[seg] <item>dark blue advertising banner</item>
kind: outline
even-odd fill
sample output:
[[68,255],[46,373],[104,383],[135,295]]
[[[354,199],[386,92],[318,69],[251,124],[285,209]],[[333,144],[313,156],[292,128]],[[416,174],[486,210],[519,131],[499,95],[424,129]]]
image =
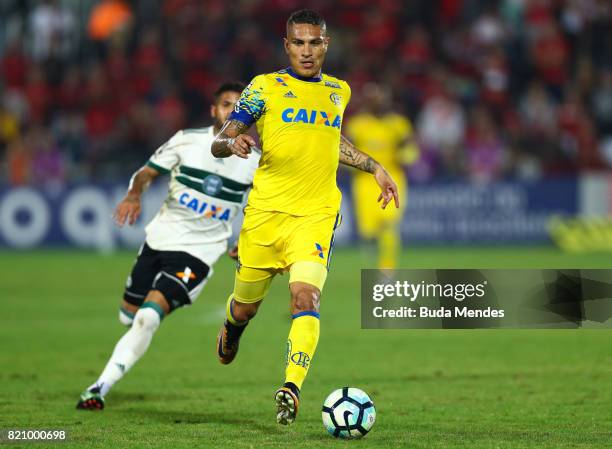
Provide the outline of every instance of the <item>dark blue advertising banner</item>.
[[0,190],[0,245],[17,248],[28,248],[51,245],[56,246],[94,247],[100,249],[112,249],[116,246],[138,246],[144,237],[144,228],[157,211],[163,200],[166,191],[165,187],[154,187],[143,196],[142,217],[134,226],[121,228],[114,226],[111,218],[114,207],[125,193],[125,185],[86,184],[47,190],[25,187]]
[[[465,243],[530,243],[539,244],[549,242],[547,227],[552,216],[574,216],[578,210],[578,180],[573,178],[532,182],[513,182],[478,185],[463,183],[436,183],[410,186],[408,203],[402,224],[402,236],[407,244]],[[29,248],[41,246],[69,246],[104,249],[139,246],[144,237],[144,228],[157,211],[166,195],[166,186],[159,183],[143,196],[141,219],[134,226],[114,227],[111,217],[114,207],[124,195],[126,186],[122,184],[84,184],[52,189],[0,187],[0,247]],[[341,245],[352,242],[357,237],[349,185],[342,184],[343,197],[342,212],[344,219],[336,235],[336,242]],[[379,207],[373,200],[372,207]]]
[[548,223],[553,216],[574,216],[578,210],[578,181],[575,177],[531,182],[511,182],[477,185],[462,183],[439,183],[410,186],[407,210],[402,225],[402,235],[408,244],[433,243],[546,243],[550,241],[547,230]]

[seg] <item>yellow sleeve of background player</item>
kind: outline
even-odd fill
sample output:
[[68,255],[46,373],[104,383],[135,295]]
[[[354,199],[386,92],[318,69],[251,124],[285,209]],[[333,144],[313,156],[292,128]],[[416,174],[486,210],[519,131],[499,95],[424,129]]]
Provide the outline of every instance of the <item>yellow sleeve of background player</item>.
[[359,146],[358,141],[360,140],[359,136],[361,125],[361,117],[359,114],[350,118],[347,124],[345,129],[345,133],[349,140],[350,140],[357,146]]
[[404,165],[410,165],[414,163],[419,159],[420,151],[415,138],[412,125],[409,119],[400,115],[396,115],[394,122],[394,128],[399,144],[398,158],[400,163]]

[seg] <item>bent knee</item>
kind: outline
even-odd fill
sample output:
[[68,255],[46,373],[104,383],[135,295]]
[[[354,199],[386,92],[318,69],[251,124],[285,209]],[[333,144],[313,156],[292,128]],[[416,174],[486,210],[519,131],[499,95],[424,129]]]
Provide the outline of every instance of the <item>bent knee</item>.
[[132,326],[138,329],[139,328],[145,331],[149,331],[153,332],[159,327],[161,320],[162,316],[159,311],[154,308],[150,307],[146,307],[147,302],[145,305],[138,310],[134,317]]
[[319,313],[320,297],[320,292],[316,287],[304,285],[305,286],[291,288],[292,304],[291,303],[292,314],[297,314],[297,313],[310,311]]
[[129,327],[132,325],[134,317],[139,308],[140,307],[128,302],[124,299],[121,304],[119,309],[118,318],[121,324]]
[[120,323],[125,326],[130,327],[133,323],[134,318],[135,314],[126,310],[127,309],[121,308],[119,310],[118,318]]

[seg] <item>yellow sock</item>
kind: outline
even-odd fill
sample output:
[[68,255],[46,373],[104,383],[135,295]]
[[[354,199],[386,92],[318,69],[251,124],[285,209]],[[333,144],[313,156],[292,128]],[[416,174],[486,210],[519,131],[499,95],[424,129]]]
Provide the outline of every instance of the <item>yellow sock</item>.
[[291,382],[301,389],[303,383],[311,363],[318,342],[320,330],[319,314],[316,312],[302,312],[293,316],[293,320],[287,343],[287,358],[286,377],[285,382]]
[[399,234],[399,229],[395,226],[385,226],[379,235],[378,239],[379,253],[379,268],[384,269],[392,269],[396,268],[397,264],[398,253],[401,246],[401,240]]

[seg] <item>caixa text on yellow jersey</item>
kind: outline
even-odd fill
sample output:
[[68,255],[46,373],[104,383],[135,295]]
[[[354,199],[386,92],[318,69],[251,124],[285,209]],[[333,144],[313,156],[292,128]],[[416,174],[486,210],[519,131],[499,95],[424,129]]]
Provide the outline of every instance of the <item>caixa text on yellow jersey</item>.
[[332,115],[325,111],[315,110],[310,110],[302,108],[300,109],[288,108],[283,111],[281,115],[283,122],[290,123],[290,122],[297,123],[302,123],[314,125],[320,125],[329,126],[340,129],[341,125],[341,117],[338,113],[332,121]]

